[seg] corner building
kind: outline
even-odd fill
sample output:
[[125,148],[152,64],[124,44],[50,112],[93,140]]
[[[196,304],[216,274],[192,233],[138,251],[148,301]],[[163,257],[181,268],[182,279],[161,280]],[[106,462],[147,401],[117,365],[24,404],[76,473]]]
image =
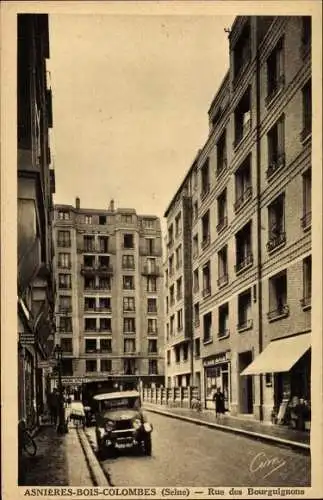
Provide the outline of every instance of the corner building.
[[113,200],[108,210],[84,209],[80,207],[80,200],[76,197],[76,206],[55,205],[55,214],[56,279],[57,287],[56,318],[57,340],[63,350],[63,383],[72,390],[80,391],[86,382],[110,380],[122,385],[162,383],[164,370],[163,326],[163,302],[162,251],[160,221],[156,216],[139,216],[134,209],[115,209]]
[[[216,387],[221,387],[225,395],[227,408],[233,414],[253,414],[256,419],[270,420],[273,410],[277,413],[283,400],[297,396],[310,401],[311,266],[311,17],[260,17],[237,17],[230,32],[230,67],[209,109],[209,137],[193,163],[184,181],[188,182],[192,207],[191,246],[191,260],[193,332],[191,338],[193,360],[200,360],[202,399],[207,407],[215,407],[212,398]],[[169,207],[166,213],[168,228],[171,223]],[[173,369],[171,358],[167,373]]]

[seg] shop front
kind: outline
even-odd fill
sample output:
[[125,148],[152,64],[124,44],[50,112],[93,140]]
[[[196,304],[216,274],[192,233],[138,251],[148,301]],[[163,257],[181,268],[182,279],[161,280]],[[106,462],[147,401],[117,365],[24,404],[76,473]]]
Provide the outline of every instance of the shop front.
[[230,410],[231,392],[231,355],[230,350],[207,357],[203,361],[204,372],[205,402],[205,407],[208,409],[214,409],[214,402],[213,397],[218,387],[224,393],[225,401],[225,408],[228,412]]
[[310,333],[306,333],[283,338],[271,341],[252,363],[242,372],[241,377],[263,375],[263,420],[278,424],[285,424],[301,430],[309,429],[311,417],[311,348]]

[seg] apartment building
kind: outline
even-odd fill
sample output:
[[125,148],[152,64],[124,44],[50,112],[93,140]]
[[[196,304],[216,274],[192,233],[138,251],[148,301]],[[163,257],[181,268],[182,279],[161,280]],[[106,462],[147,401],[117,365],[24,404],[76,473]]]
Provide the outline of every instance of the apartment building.
[[[233,414],[252,414],[258,419],[270,420],[274,409],[278,410],[282,400],[296,396],[310,400],[311,268],[311,19],[307,17],[260,17],[237,17],[229,34],[230,54],[230,67],[209,109],[210,134],[185,178],[189,185],[192,208],[192,304],[194,332],[192,338],[200,336],[200,343],[192,341],[193,355],[201,358],[201,394],[206,406],[213,407],[212,398],[216,387],[221,387],[225,395],[227,408]],[[170,207],[166,213],[168,228],[171,223]]]
[[17,216],[17,258],[18,281],[17,285],[18,305],[18,419],[25,419],[28,425],[35,424],[43,410],[46,390],[49,384],[49,367],[46,363],[53,349],[54,333],[53,320],[55,297],[52,263],[53,258],[52,227],[53,194],[55,190],[55,177],[50,157],[49,129],[53,126],[51,90],[47,84],[46,61],[49,57],[49,41],[48,14],[18,14],[17,19]]
[[68,205],[55,205],[54,237],[56,252],[56,275],[57,291],[56,316],[57,340],[63,350],[63,384],[79,388],[82,384],[92,381],[114,380],[124,384],[140,381],[144,384],[163,383],[164,365],[162,248],[160,221],[157,217],[137,215],[134,209],[115,209],[113,200],[107,210],[82,209],[77,197],[75,207]]

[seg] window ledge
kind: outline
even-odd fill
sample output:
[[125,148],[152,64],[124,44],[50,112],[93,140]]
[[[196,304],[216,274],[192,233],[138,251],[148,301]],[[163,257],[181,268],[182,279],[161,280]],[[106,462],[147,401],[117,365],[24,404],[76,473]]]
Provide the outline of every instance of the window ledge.
[[244,332],[252,329],[253,327],[253,319],[249,320],[245,323],[240,325],[237,325],[237,329],[239,333],[243,333]]
[[221,340],[219,341],[226,339],[230,337],[230,332],[229,332],[224,335],[222,335],[218,334],[218,340]]
[[311,141],[312,136],[312,132],[313,131],[304,129],[300,134],[300,142],[304,145],[305,145]]
[[310,310],[311,308],[311,297],[305,297],[301,299],[300,303],[303,310],[304,311]]
[[265,102],[267,109],[271,107],[273,103],[277,100],[278,96],[281,94],[285,87],[285,77],[286,76],[282,75],[277,83],[277,88],[275,89],[266,97]]
[[213,338],[206,340],[203,339],[203,344],[206,345],[213,343]]
[[289,307],[288,305],[284,305],[281,311],[272,311],[268,313],[267,312],[268,322],[271,322],[269,323],[288,317],[289,315]]
[[267,242],[267,250],[269,254],[271,254],[285,246],[286,242],[286,237],[285,233],[282,233],[279,237],[275,238],[273,238]]

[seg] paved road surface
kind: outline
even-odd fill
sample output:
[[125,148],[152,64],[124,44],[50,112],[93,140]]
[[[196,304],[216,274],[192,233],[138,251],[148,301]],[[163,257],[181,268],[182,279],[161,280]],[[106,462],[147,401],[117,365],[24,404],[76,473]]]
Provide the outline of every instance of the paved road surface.
[[[123,454],[114,459],[109,459],[102,462],[103,468],[109,472],[113,486],[153,486],[157,487],[172,486],[310,486],[310,456],[285,448],[260,442],[246,437],[198,426],[194,424],[147,412],[150,422],[154,425],[153,438],[153,452],[151,458],[133,454]],[[95,436],[94,429],[88,429],[91,439],[95,447]]]

